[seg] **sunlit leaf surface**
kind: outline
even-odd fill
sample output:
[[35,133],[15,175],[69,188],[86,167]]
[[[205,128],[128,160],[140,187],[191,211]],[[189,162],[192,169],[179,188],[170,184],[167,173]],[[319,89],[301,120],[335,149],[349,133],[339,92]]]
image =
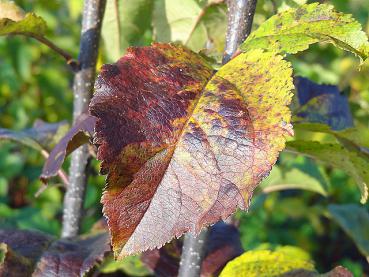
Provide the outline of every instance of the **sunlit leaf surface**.
[[[229,262],[220,274],[220,277],[246,276],[255,277],[273,277],[282,276],[287,273],[292,273],[293,271],[300,270],[306,271],[310,274],[314,274],[314,264],[303,256],[299,256],[294,252],[284,251],[284,247],[282,247],[274,251],[266,250],[255,250],[249,251]],[[284,275],[286,276],[305,276],[305,275]],[[315,276],[313,275],[306,275],[309,276]]]
[[283,53],[296,53],[307,49],[310,44],[320,42],[329,42],[343,49],[354,53],[364,60],[368,57],[369,49],[369,45],[367,36],[362,30],[360,23],[353,19],[352,16],[335,11],[332,6],[325,4],[314,3],[303,5],[295,9],[289,9],[283,12],[273,16],[263,23],[257,30],[252,33],[241,46],[242,50],[247,51],[253,49],[260,48]]

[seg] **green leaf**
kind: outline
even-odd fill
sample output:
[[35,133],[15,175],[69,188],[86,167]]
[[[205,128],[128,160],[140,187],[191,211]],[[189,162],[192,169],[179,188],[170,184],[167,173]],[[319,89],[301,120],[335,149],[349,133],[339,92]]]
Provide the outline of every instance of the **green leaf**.
[[2,1],[0,4],[0,36],[7,35],[16,34],[20,34],[28,36],[42,36],[45,34],[47,27],[46,22],[42,18],[38,16],[33,13],[29,13],[25,14],[19,7],[12,2],[6,1]]
[[286,53],[296,53],[304,50],[308,48],[310,44],[318,42],[325,42],[332,43],[338,47],[351,52],[355,54],[364,60],[368,57],[369,47],[368,39],[365,33],[362,31],[361,26],[352,16],[335,11],[331,5],[314,3],[312,4],[304,5],[296,9],[290,9],[274,16],[265,21],[257,30],[252,33],[240,47],[244,51],[248,51],[252,49],[259,48]]
[[228,263],[221,273],[219,277],[248,276],[269,277],[278,276],[298,270],[304,270],[313,273],[315,272],[314,265],[307,257],[310,255],[301,255],[301,251],[299,251],[288,249],[285,250],[281,247],[274,251],[266,250],[253,250],[247,252]]
[[333,218],[354,242],[361,253],[369,260],[369,214],[366,208],[353,204],[347,204],[345,205],[329,205],[328,209],[330,213]]
[[152,0],[137,0],[133,1],[129,0],[107,0],[104,18],[102,28],[102,35],[105,45],[107,58],[111,63],[117,60],[124,54],[126,47],[134,45],[143,45],[147,44],[145,37],[145,32],[151,32],[151,17],[153,2]]
[[226,5],[219,2],[223,1],[207,1],[185,0],[178,2],[170,0],[159,0],[155,2],[153,16],[153,23],[155,40],[161,42],[168,42],[175,41],[180,42],[196,52],[207,47],[207,52],[214,52],[221,53],[224,47],[227,17],[226,14]]
[[294,124],[294,128],[300,130],[316,132],[325,133],[332,135],[339,139],[344,139],[354,144],[359,147],[364,147],[369,148],[369,129],[361,125],[357,127],[353,128],[346,129],[341,131],[335,131],[331,129],[328,125],[316,123],[300,123],[298,124]]
[[291,8],[297,8],[302,5],[305,4],[306,4],[307,0],[274,0],[277,8],[278,12],[282,12]]
[[135,256],[129,256],[123,259],[124,260],[117,261],[111,258],[112,259],[107,259],[107,260],[99,269],[100,272],[105,273],[113,273],[118,271],[122,271],[128,275],[129,276],[147,276],[151,273],[150,272],[140,259],[140,258],[139,254]]
[[300,140],[294,141],[287,142],[287,149],[299,153],[306,155],[323,162],[329,165],[340,169],[344,171],[354,179],[361,192],[361,203],[366,203],[368,196],[368,190],[367,185],[369,182],[369,158],[364,154],[355,151],[351,151],[345,148],[341,145],[337,143],[322,143],[314,141],[305,141]]
[[261,187],[264,193],[268,193],[276,191],[291,189],[299,189],[308,190],[319,193],[324,196],[327,196],[327,192],[322,183],[320,183],[317,179],[310,175],[304,172],[297,168],[293,168],[283,174],[280,168],[274,166],[269,176],[262,182]]

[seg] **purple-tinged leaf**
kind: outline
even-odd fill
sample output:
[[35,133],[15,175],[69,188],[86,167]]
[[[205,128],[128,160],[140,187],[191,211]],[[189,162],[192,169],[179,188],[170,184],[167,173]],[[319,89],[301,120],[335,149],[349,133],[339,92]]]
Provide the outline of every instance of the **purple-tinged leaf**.
[[90,136],[92,136],[96,119],[94,117],[87,114],[82,114],[77,118],[76,122],[63,138],[59,142],[54,148],[50,154],[44,165],[40,179],[46,183],[49,178],[56,176],[62,165],[67,155],[72,152],[80,146],[88,142]]
[[103,260],[111,251],[109,234],[106,232],[95,233],[92,235],[68,239],[63,239],[57,240],[53,237],[36,231],[16,230],[0,230],[0,255],[2,252],[3,257],[0,261],[0,276],[12,277],[27,276],[41,277],[58,276],[85,276],[95,265]]
[[110,251],[110,241],[108,233],[102,233],[88,237],[80,238],[73,240],[62,239],[54,242],[43,254],[40,260],[37,264],[36,269],[33,275],[34,277],[55,276],[85,276],[95,265],[103,260]]
[[54,239],[53,237],[37,232],[14,230],[0,230],[0,249],[2,249],[4,253],[3,262],[0,262],[0,276],[14,277],[21,276],[30,276],[32,273],[35,265],[42,253],[50,244]]
[[19,131],[9,130],[11,129],[0,128],[0,140],[8,140],[16,142],[38,150],[38,151],[49,150],[56,144],[57,140],[63,133],[63,132],[67,127],[67,123],[64,121],[56,123],[47,123],[41,120],[36,120],[32,128],[30,128]]
[[339,92],[338,87],[330,85],[319,85],[305,78],[297,77],[294,81],[297,93],[296,94],[298,101],[292,109],[298,118],[294,121],[299,123],[303,122],[322,123],[329,125],[334,130],[339,130],[353,127],[353,121],[347,97]]

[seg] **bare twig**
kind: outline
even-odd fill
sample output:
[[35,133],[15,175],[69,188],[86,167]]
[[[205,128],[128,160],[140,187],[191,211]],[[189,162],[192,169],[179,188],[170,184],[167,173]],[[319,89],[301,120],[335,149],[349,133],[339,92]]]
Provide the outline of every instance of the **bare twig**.
[[[239,45],[241,43],[245,40],[250,33],[251,29],[256,6],[257,0],[228,0],[228,26],[227,30],[225,50],[223,58],[223,64],[228,62],[236,52]],[[207,237],[208,229],[204,229],[196,238],[191,232],[185,235],[180,264],[179,277],[195,277],[200,276],[202,260],[205,250],[205,242]]]
[[[99,44],[101,27],[106,1],[104,0],[85,0],[84,4],[82,28],[80,46],[80,53],[79,57],[80,69],[75,75],[74,84],[74,106],[73,115],[74,121],[82,112],[87,112],[92,93],[95,76],[95,70]],[[83,201],[85,192],[85,188],[87,180],[87,175],[86,170],[89,159],[88,145],[83,145],[74,152],[72,154],[69,176],[69,184],[64,199],[63,224],[62,233],[62,237],[72,237],[77,235],[79,231],[80,221],[82,214]]]

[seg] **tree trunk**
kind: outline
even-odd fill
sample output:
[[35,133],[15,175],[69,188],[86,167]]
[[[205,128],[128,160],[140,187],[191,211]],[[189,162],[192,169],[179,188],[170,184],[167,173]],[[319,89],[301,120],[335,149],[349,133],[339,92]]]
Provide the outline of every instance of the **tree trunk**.
[[[74,101],[73,118],[75,122],[77,118],[80,114],[88,111],[88,106],[92,95],[95,76],[95,70],[99,44],[101,27],[106,1],[104,0],[85,0],[84,4],[81,35],[79,60],[80,68],[75,74],[73,90],[74,90]],[[72,237],[78,235],[82,213],[86,184],[88,176],[86,171],[89,159],[88,146],[84,144],[72,153],[71,163],[69,173],[69,184],[64,199],[63,222],[62,237]]]

